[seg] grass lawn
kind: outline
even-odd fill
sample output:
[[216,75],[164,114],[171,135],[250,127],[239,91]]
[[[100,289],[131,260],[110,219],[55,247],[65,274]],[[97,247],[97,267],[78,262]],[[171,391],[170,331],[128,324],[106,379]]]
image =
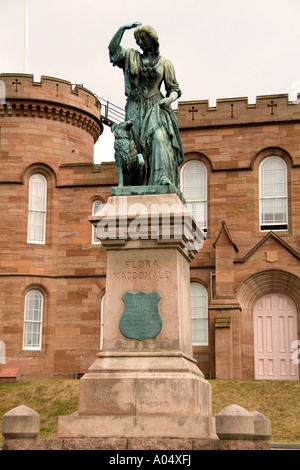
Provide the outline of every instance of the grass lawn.
[[[213,396],[213,416],[229,405],[234,404],[240,405],[250,411],[257,411],[268,417],[272,423],[272,442],[291,443],[300,443],[300,381],[263,381],[241,380],[210,380]],[[57,437],[57,416],[67,415],[77,411],[79,380],[52,380],[30,381],[11,384],[0,384],[0,426],[4,414],[16,406],[25,405],[39,413],[41,418],[41,431],[39,437],[44,438]],[[0,443],[4,440],[0,432]]]
[[258,411],[270,419],[272,424],[272,433],[271,442],[286,443],[300,443],[300,381],[278,381],[226,380],[211,380],[213,399],[213,414],[214,416],[225,407],[232,404],[240,405],[249,411]]

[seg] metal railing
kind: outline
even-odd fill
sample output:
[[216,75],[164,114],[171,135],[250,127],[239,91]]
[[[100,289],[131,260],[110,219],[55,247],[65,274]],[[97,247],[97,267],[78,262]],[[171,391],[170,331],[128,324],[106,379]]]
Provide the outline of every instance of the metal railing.
[[97,97],[101,104],[101,121],[106,125],[110,127],[115,123],[119,123],[125,120],[125,111],[121,108],[100,97],[96,95],[95,96]]

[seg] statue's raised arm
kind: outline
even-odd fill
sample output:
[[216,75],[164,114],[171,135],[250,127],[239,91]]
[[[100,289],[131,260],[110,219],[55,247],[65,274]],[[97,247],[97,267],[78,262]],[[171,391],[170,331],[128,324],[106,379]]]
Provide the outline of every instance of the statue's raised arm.
[[110,42],[108,47],[109,49],[110,54],[114,54],[116,50],[116,49],[120,44],[124,34],[125,30],[129,30],[141,26],[141,22],[133,22],[124,25],[119,28],[119,29],[113,37]]

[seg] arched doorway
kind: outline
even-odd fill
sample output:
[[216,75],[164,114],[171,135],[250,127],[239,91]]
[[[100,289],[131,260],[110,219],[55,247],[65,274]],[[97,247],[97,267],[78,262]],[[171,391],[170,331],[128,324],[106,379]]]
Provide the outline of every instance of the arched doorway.
[[299,379],[299,366],[293,362],[293,342],[298,339],[297,330],[297,309],[294,303],[290,297],[284,294],[275,293],[271,293],[261,297],[254,306],[253,314],[254,336],[255,379],[284,380],[295,380]]

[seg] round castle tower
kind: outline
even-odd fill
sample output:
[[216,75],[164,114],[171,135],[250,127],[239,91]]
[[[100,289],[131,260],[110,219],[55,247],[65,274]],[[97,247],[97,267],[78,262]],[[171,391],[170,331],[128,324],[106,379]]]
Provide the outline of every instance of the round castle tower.
[[[100,103],[93,93],[81,86],[56,78],[42,77],[40,82],[35,82],[32,75],[22,74],[0,74],[0,216],[1,220],[0,239],[0,273],[2,285],[0,297],[0,371],[3,366],[20,368],[22,374],[36,376],[85,370],[99,347],[100,318],[98,306],[102,285],[96,285],[91,295],[92,276],[100,274],[95,269],[106,265],[97,244],[93,244],[92,227],[88,220],[95,200],[105,201],[107,189],[104,185],[104,174],[93,163],[95,143],[103,131],[100,113]],[[33,329],[26,333],[28,314],[27,307],[36,298],[40,299],[39,321],[34,323],[39,335]],[[89,311],[91,332],[87,343],[81,329],[85,323],[81,316],[86,314],[83,305],[91,297]],[[78,364],[71,353],[72,349],[80,351]],[[73,288],[80,293],[76,297],[70,292]],[[73,327],[77,321],[81,325],[77,328]]]
[[[74,176],[72,181],[65,177],[66,168],[77,166],[77,173],[81,173],[82,169],[87,167],[90,175],[93,164],[94,144],[102,133],[103,127],[100,117],[100,103],[94,94],[81,86],[72,87],[70,82],[56,78],[42,77],[40,82],[33,82],[33,75],[0,74],[0,82],[2,86],[0,105],[0,187],[2,204],[0,210],[5,229],[1,233],[0,245],[2,253],[7,252],[11,260],[12,252],[18,261],[24,252],[17,254],[19,250],[30,250],[32,261],[37,255],[37,244],[43,244],[51,250],[51,259],[53,260],[53,248],[58,241],[56,228],[61,207],[61,196],[58,192],[61,187],[78,182],[78,174]],[[35,201],[30,202],[30,178],[36,174],[41,175],[46,188],[44,213],[46,218],[43,239],[28,234],[27,213],[32,209],[35,213],[32,217],[36,218],[34,224],[37,231],[41,216],[37,214],[41,210],[36,199],[42,195],[35,193]],[[44,263],[31,270],[33,274],[50,271],[52,263]],[[34,191],[40,191],[43,183],[37,179]],[[10,272],[20,272],[15,265],[10,267]],[[74,198],[73,205],[78,207],[78,198]],[[8,267],[3,265],[4,260],[0,265],[5,272]]]
[[18,74],[0,74],[1,88],[0,107],[1,145],[1,180],[8,180],[20,179],[22,170],[29,164],[36,162],[47,164],[55,171],[59,164],[74,162],[84,163],[93,161],[93,152],[94,144],[102,133],[103,127],[100,118],[100,103],[93,93],[81,86],[77,85],[73,88],[71,83],[64,80],[42,76],[40,82],[34,82],[32,75]]

